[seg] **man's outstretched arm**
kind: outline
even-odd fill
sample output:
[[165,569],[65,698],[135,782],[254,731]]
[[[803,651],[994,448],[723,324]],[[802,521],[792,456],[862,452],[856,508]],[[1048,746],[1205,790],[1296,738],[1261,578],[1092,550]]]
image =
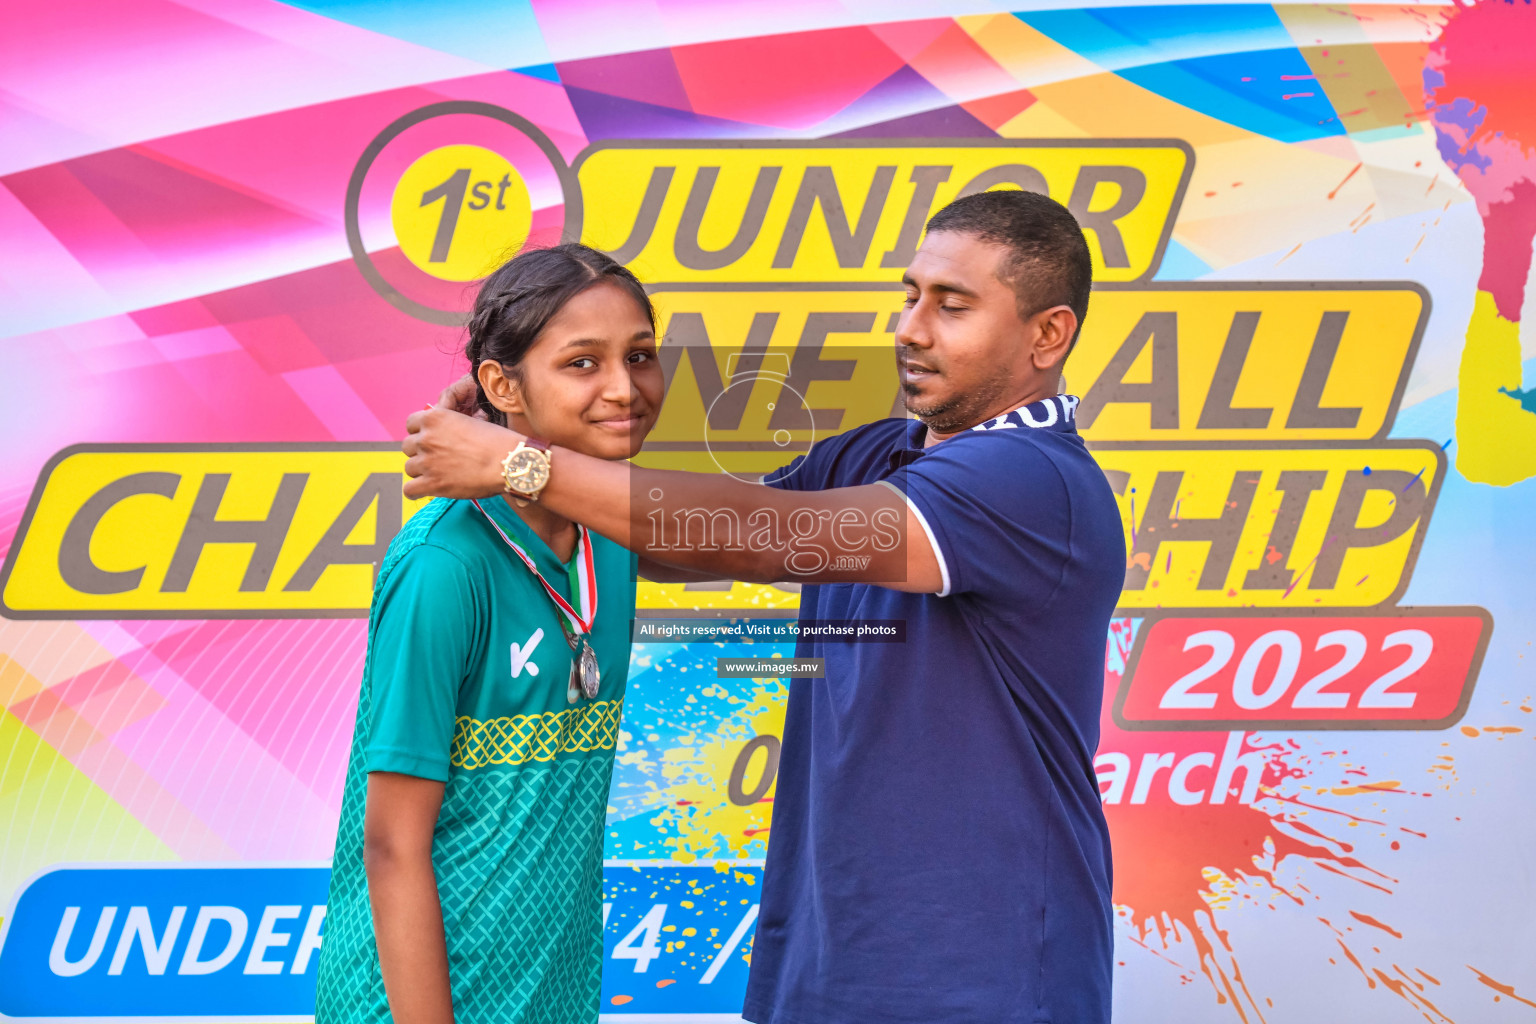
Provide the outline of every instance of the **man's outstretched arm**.
[[[880,484],[812,492],[784,491],[717,475],[640,468],[559,448],[553,453],[551,478],[538,499],[557,514],[580,523],[647,558],[675,567],[748,582],[870,583],[910,592],[939,593],[945,589],[944,573],[921,519],[895,488]],[[411,414],[403,450],[408,455],[406,497],[480,498],[503,494],[501,462],[522,438],[506,428],[438,407]]]
[[641,578],[656,583],[670,584],[681,583],[686,584],[706,582],[718,582],[726,579],[717,571],[689,569],[656,560],[647,556],[643,556],[639,559],[638,574]]

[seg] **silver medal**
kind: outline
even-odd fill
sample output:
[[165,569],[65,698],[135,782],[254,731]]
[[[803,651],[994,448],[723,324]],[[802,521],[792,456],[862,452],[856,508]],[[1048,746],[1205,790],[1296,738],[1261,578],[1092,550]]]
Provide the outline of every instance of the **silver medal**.
[[598,661],[594,651],[584,635],[580,639],[580,648],[577,660],[580,667],[580,683],[582,691],[588,699],[596,699],[601,683]]
[[575,635],[567,628],[562,631],[573,656],[567,689],[567,702],[573,704],[578,702],[584,694],[589,700],[597,697],[601,683],[600,672],[597,657],[585,635]]
[[579,652],[577,640],[568,629],[562,629],[563,635],[573,654],[573,658],[568,679],[566,695],[568,704],[576,704],[581,698],[582,694],[581,671],[580,667],[582,659]]

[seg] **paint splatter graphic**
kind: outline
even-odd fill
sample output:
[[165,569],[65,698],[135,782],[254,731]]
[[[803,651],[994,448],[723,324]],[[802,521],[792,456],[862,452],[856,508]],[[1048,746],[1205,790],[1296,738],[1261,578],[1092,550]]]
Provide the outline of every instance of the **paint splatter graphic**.
[[1470,480],[1507,486],[1536,474],[1536,416],[1523,386],[1519,329],[1536,230],[1536,94],[1529,86],[1529,59],[1536,42],[1536,20],[1528,4],[1490,3],[1457,4],[1426,57],[1423,73],[1425,96],[1440,155],[1474,197],[1484,229],[1482,268],[1461,362],[1457,419],[1458,467]]
[[770,652],[793,653],[790,645],[742,644],[637,644],[632,657],[631,693],[645,695],[642,702],[628,704],[618,751],[611,799],[607,857],[614,858],[665,858],[688,864],[699,858],[760,859],[765,855],[773,803],[773,782],[788,690],[782,680],[716,679],[716,660],[721,657],[767,656]]
[[[1106,711],[1097,765],[1116,854],[1114,900],[1131,942],[1179,970],[1185,984],[1202,975],[1237,1020],[1263,1022],[1271,1000],[1251,988],[1243,973],[1239,953],[1220,923],[1221,912],[1242,903],[1304,907],[1321,900],[1306,883],[1310,872],[1320,871],[1349,880],[1364,892],[1392,893],[1398,881],[1387,871],[1386,860],[1406,842],[1426,839],[1425,834],[1397,821],[1411,815],[1412,799],[1429,797],[1397,780],[1371,780],[1368,769],[1352,760],[1348,749],[1314,733],[1302,740],[1277,734],[1204,732],[1127,732],[1117,729]],[[1359,974],[1368,988],[1394,994],[1433,1021],[1448,1021],[1427,993],[1441,983],[1420,971],[1398,967],[1380,944],[1380,936],[1402,937],[1398,930],[1367,913],[1350,910],[1347,921],[1316,917],[1325,939],[1339,951],[1331,961]],[[1140,622],[1132,618],[1112,622],[1106,666],[1106,708],[1111,706]],[[1448,787],[1445,754],[1434,777]]]
[[[1223,914],[1245,906],[1308,912],[1293,921],[1313,922],[1314,948],[1368,991],[1400,1000],[1431,1022],[1451,1021],[1440,1009],[1448,967],[1400,962],[1403,933],[1380,909],[1381,898],[1397,891],[1391,858],[1429,837],[1413,820],[1418,802],[1459,785],[1454,754],[1442,739],[1424,770],[1425,784],[1377,776],[1351,752],[1347,740],[1325,733],[1126,732],[1113,725],[1109,712],[1141,621],[1127,617],[1112,622],[1106,661],[1106,710],[1097,764],[1116,855],[1114,896],[1123,939],[1178,973],[1181,984],[1208,984],[1215,1002],[1240,1022],[1267,1022],[1274,994],[1256,989],[1244,973],[1240,945],[1223,925]],[[632,692],[645,698],[627,710],[609,825],[609,857],[667,859],[683,864],[763,857],[769,835],[773,793],[768,751],[753,755],[750,745],[781,736],[787,688],[777,681],[713,679],[716,657],[766,653],[763,645],[643,645],[636,648]],[[1519,732],[1518,726],[1465,726],[1456,737],[1502,740]],[[1362,903],[1341,905],[1339,885],[1317,886],[1321,877],[1342,880]],[[1527,998],[1498,988],[1504,982],[1483,981],[1503,1001]]]

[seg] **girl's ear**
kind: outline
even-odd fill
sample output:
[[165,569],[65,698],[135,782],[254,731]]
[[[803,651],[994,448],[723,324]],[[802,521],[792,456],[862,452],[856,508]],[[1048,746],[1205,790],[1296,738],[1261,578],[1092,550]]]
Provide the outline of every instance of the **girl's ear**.
[[521,387],[518,378],[507,374],[500,363],[486,359],[480,363],[477,373],[478,380],[488,399],[493,406],[504,413],[521,415],[525,411]]

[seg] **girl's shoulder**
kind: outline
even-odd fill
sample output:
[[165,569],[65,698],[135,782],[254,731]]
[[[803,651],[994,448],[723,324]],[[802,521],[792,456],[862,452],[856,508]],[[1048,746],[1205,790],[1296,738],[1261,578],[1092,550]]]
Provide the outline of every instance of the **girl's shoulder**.
[[[378,575],[379,585],[392,575],[409,554],[423,548],[433,549],[431,561],[458,561],[467,570],[473,570],[481,560],[479,537],[474,523],[466,519],[465,508],[473,512],[473,507],[467,502],[450,499],[435,498],[413,515],[391,541]],[[443,555],[453,556],[444,560]]]

